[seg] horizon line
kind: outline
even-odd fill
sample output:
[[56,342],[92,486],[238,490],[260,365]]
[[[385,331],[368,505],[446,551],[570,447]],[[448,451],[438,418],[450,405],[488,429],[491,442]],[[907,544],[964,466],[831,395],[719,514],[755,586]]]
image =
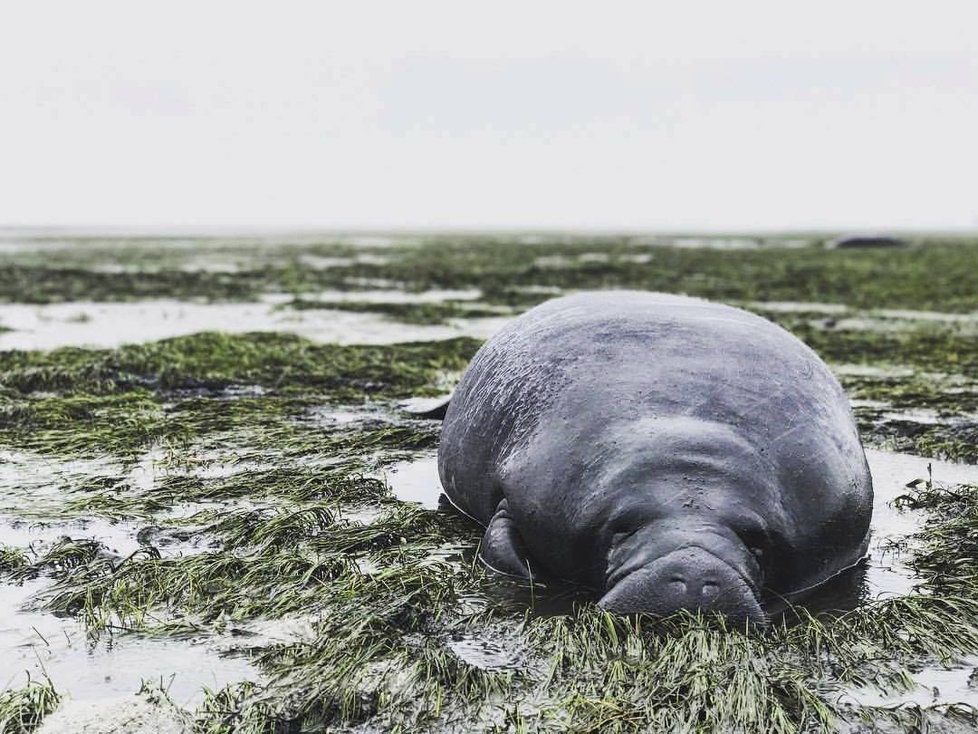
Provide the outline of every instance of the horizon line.
[[31,236],[45,235],[110,236],[140,235],[145,236],[239,236],[383,235],[412,236],[423,235],[471,235],[494,234],[504,235],[643,236],[820,236],[846,234],[877,234],[978,236],[978,226],[915,227],[857,226],[760,227],[756,228],[676,227],[549,226],[545,225],[525,226],[387,226],[351,225],[347,226],[304,224],[187,224],[38,224],[0,223],[0,238],[12,235]]

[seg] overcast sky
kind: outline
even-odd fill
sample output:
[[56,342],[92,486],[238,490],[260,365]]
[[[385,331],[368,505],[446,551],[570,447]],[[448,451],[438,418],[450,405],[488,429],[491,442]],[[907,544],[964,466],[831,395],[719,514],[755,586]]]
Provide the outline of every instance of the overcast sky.
[[974,0],[769,2],[457,2],[135,2],[24,1],[3,3],[0,19],[0,224],[236,227],[738,229],[821,228],[973,228],[978,226],[978,4]]

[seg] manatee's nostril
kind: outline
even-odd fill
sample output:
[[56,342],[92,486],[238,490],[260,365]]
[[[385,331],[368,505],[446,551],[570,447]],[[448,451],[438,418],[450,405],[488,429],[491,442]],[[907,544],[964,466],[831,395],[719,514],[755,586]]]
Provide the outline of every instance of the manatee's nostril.
[[669,587],[672,592],[679,594],[685,594],[687,587],[685,581],[680,577],[673,577],[669,582]]
[[717,584],[713,582],[707,582],[703,584],[701,592],[703,598],[708,600],[716,597],[719,593],[719,588]]

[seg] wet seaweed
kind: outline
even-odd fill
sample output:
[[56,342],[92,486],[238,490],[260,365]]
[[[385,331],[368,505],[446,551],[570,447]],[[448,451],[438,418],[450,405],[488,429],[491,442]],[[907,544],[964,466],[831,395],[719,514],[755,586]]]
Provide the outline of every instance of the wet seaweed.
[[46,679],[32,680],[24,687],[0,692],[0,731],[4,734],[27,734],[34,731],[48,714],[56,709],[61,699],[50,680]]
[[[94,456],[104,452],[133,456],[157,444],[186,446],[200,436],[225,432],[250,433],[261,443],[287,450],[282,439],[317,441],[324,447],[323,429],[299,420],[315,405],[362,401],[368,397],[378,401],[443,392],[438,379],[447,371],[461,369],[478,344],[468,339],[392,347],[341,347],[313,344],[301,338],[263,334],[232,336],[211,333],[110,350],[61,349],[50,352],[0,352],[0,381],[7,390],[0,398],[0,440],[7,445],[39,452]],[[346,439],[377,444],[369,435]],[[404,448],[420,448],[421,444],[402,441]]]
[[448,323],[450,319],[467,318],[484,318],[516,315],[513,310],[505,307],[493,307],[461,301],[451,300],[432,302],[386,302],[345,300],[341,301],[302,299],[296,299],[282,306],[295,310],[305,310],[322,309],[348,311],[358,313],[377,313],[403,323],[440,325]]
[[[821,246],[823,238],[811,238],[806,246],[780,246],[793,237],[755,238],[756,248],[731,250],[682,246],[681,237],[646,238],[623,236],[545,237],[529,246],[520,236],[421,236],[422,243],[391,241],[373,252],[376,258],[357,261],[350,245],[313,239],[285,244],[275,258],[245,239],[236,257],[244,266],[232,272],[215,272],[193,266],[197,251],[166,240],[154,242],[161,252],[152,254],[149,247],[137,247],[126,257],[131,269],[107,271],[99,265],[119,266],[118,256],[128,245],[125,239],[80,249],[69,267],[63,257],[40,259],[32,252],[11,252],[0,268],[0,302],[42,303],[81,300],[137,300],[158,297],[212,300],[253,300],[263,293],[310,294],[325,290],[351,290],[382,281],[414,292],[435,288],[482,288],[487,302],[507,305],[507,299],[493,299],[518,287],[583,288],[632,288],[692,294],[727,301],[826,301],[861,308],[910,308],[957,312],[973,311],[977,280],[972,267],[977,242],[966,238],[918,238],[911,247],[899,250],[830,251]],[[354,259],[324,267],[310,267],[309,256]]]

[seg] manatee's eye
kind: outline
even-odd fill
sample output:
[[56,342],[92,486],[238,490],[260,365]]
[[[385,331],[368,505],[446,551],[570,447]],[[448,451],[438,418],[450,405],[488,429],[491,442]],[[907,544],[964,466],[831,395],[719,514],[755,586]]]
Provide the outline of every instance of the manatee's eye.
[[769,539],[767,533],[760,527],[739,528],[736,533],[752,555],[760,562],[764,555],[765,551],[769,545]]
[[641,518],[637,518],[632,514],[623,512],[619,514],[609,523],[608,530],[615,544],[625,540],[646,524]]

